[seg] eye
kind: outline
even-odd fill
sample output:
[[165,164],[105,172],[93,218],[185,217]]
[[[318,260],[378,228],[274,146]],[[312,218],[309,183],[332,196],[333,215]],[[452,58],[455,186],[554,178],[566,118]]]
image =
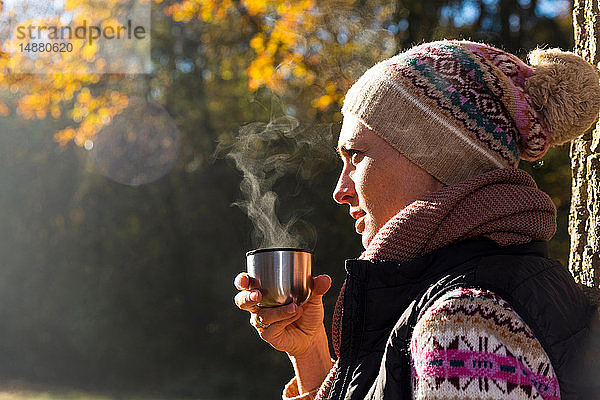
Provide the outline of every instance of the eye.
[[364,153],[358,150],[354,149],[346,149],[346,153],[347,153],[350,159],[351,163],[355,165],[361,161],[364,157]]

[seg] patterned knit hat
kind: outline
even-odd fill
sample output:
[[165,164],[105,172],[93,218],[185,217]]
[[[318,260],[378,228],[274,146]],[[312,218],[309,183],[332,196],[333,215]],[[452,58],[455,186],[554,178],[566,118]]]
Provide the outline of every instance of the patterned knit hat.
[[598,70],[579,56],[558,49],[544,50],[536,49],[528,55],[531,67],[513,55],[488,45],[474,42],[445,40],[420,45],[377,64],[367,71],[351,88],[346,95],[342,111],[344,115],[352,114],[405,156],[445,184],[453,184],[494,169],[517,166],[520,159],[532,161],[541,158],[550,146],[563,143],[581,135],[597,120],[600,107],[600,87]]

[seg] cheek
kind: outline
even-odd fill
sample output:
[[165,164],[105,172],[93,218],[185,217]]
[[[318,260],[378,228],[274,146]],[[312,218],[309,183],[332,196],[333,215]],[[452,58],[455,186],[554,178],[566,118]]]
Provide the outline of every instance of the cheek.
[[386,176],[386,171],[382,166],[378,165],[371,160],[364,160],[364,164],[357,168],[355,181],[357,186],[359,195],[364,203],[363,205],[367,211],[375,217],[379,214],[381,210],[389,200],[389,187],[385,183],[384,177]]
[[357,166],[352,177],[360,197],[368,197],[369,189],[371,185],[372,173],[373,170],[372,163],[366,160],[365,160]]

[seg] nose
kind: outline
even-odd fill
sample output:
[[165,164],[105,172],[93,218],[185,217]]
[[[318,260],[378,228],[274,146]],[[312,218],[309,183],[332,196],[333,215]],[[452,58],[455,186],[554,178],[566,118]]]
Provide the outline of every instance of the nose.
[[356,196],[354,185],[354,183],[349,175],[348,168],[344,167],[341,172],[337,183],[333,193],[333,198],[337,203],[342,204],[352,204]]

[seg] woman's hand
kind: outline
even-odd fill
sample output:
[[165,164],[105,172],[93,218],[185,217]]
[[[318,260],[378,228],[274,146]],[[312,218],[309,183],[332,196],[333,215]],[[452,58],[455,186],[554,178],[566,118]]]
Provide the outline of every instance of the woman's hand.
[[246,273],[241,273],[235,278],[234,283],[239,292],[235,297],[234,302],[240,309],[250,312],[250,322],[257,330],[261,338],[278,350],[287,352],[292,357],[302,356],[310,349],[316,335],[321,341],[324,331],[323,319],[324,313],[322,297],[329,289],[331,285],[331,278],[327,275],[321,275],[313,278],[313,287],[310,299],[301,306],[297,306],[293,303],[285,306],[270,308],[263,308],[256,306],[262,299],[256,280],[252,278]]

